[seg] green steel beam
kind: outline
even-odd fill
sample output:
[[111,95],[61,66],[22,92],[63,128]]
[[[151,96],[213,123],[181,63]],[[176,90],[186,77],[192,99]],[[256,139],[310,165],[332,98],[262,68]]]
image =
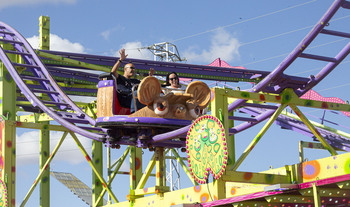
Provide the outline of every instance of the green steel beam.
[[[229,133],[228,128],[229,130],[229,122],[230,124],[228,117],[228,97],[226,91],[226,89],[218,88],[212,88],[214,96],[213,101],[211,101],[211,107],[212,115],[216,117],[220,120],[224,127],[225,132],[228,156],[228,162],[226,168],[226,170],[230,168],[235,161],[235,151],[234,140],[227,137]],[[215,193],[218,199],[222,199],[226,197],[225,186],[225,182],[222,178],[213,181],[213,188],[215,189]]]
[[[0,155],[2,156],[3,162],[2,171],[0,172],[0,176],[1,180],[3,180],[7,187],[7,202],[10,207],[15,207],[16,197],[16,172],[12,169],[16,169],[16,156],[14,152],[16,151],[16,126],[15,122],[16,116],[16,85],[10,74],[4,65],[0,60],[0,124],[1,136],[2,142]],[[20,61],[19,56],[12,54],[8,54],[9,59],[16,62]],[[8,50],[13,50],[13,46],[9,44],[1,44],[3,49]]]
[[143,172],[142,176],[135,189],[140,189],[144,188],[145,185],[151,173],[154,168],[155,164],[156,164],[155,153],[154,153],[151,159],[146,168],[144,174]]
[[311,123],[306,117],[299,109],[298,107],[293,104],[288,105],[293,109],[293,110],[299,117],[303,122],[310,130],[318,139],[322,144],[333,156],[338,154],[334,149],[324,138],[321,134]]
[[[70,66],[77,67],[87,68],[99,71],[110,72],[110,71],[112,67],[111,66],[90,64],[80,61],[51,54],[43,52],[43,51],[36,50],[36,52],[40,57],[49,58],[50,60],[45,59],[41,60],[46,64],[50,65],[51,64],[58,65],[64,67]],[[180,76],[197,79],[208,79],[212,80],[213,79],[221,81],[240,82],[252,82],[257,83],[261,80],[257,79],[254,79],[236,78],[221,76],[203,75],[198,74],[182,73],[178,73],[179,77]],[[136,72],[141,74],[150,72],[148,71],[150,70],[137,69]],[[157,71],[157,75],[160,75],[165,76],[169,73],[165,71]],[[119,71],[123,71],[123,69],[119,67]]]
[[130,195],[129,197],[131,205],[133,205],[135,201],[135,190],[142,176],[142,149],[134,146],[131,146],[130,149]]
[[71,131],[65,127],[64,127],[60,125],[49,125],[41,123],[37,123],[21,122],[17,122],[19,121],[15,122],[16,127],[19,128],[36,129],[43,129],[47,127],[47,130],[54,131]]
[[40,180],[40,206],[43,207],[49,207],[50,205],[50,165],[44,166],[47,161],[49,157],[50,151],[50,132],[45,125],[49,125],[50,121],[45,121],[44,123],[43,121],[44,126],[40,131],[40,153],[39,164],[40,170],[46,169],[45,170],[41,179]]
[[[113,181],[115,177],[118,173],[120,168],[124,162],[127,156],[130,151],[130,146],[128,146],[123,155],[119,158],[117,162],[118,162],[118,163],[112,173],[109,177],[109,179],[107,185],[108,186],[110,186]],[[97,200],[96,199],[96,203],[99,203],[102,199],[104,195],[106,192],[106,188],[104,188],[100,194]],[[108,171],[110,170],[109,168]]]
[[37,55],[41,56],[42,57],[47,58],[63,63],[63,66],[68,66],[66,65],[77,67],[86,68],[100,71],[109,72],[111,71],[111,69],[105,66],[98,65],[86,63],[81,61],[74,60],[69,58],[67,58],[60,56],[47,53],[42,51],[36,50]]
[[36,113],[31,113],[33,114],[25,115],[17,116],[17,121],[20,122],[29,122],[36,123],[49,121],[53,121],[53,119],[45,113],[40,114]]
[[[70,77],[70,78],[58,76],[52,76],[56,81],[69,83],[80,84],[92,85],[96,85],[96,82],[95,82],[84,80],[74,78],[74,76]],[[32,75],[32,73],[25,70],[20,72],[22,73],[20,74],[25,75]],[[26,82],[30,82],[29,80],[26,80]],[[36,81],[31,81],[31,82],[35,82]]]
[[[40,131],[40,153],[39,164],[40,170],[44,169],[47,160],[50,153],[50,132],[45,125]],[[50,165],[47,165],[42,177],[40,180],[40,207],[50,207]],[[39,45],[40,49],[49,50],[50,48],[50,18],[46,16],[39,16]],[[42,124],[50,125],[49,121],[44,121]],[[41,97],[45,94],[40,94]]]
[[280,94],[273,94],[257,93],[242,91],[236,91],[231,89],[227,89],[227,95],[234,98],[264,102],[283,104],[292,104],[298,106],[309,107],[314,108],[334,110],[341,111],[350,111],[350,105],[348,104],[344,104],[328,102],[318,101],[314,100],[302,99],[297,96],[291,88],[287,88]]
[[62,144],[68,133],[69,132],[65,132],[60,140],[51,154],[47,160],[45,164],[41,170],[40,170],[39,174],[35,180],[35,181],[31,187],[29,191],[20,205],[22,207],[24,207],[31,195],[38,183],[41,179],[45,171],[46,171],[46,167],[49,165],[53,158],[56,154],[58,150]]
[[313,194],[314,200],[314,207],[321,207],[322,205],[320,197],[319,189],[316,185],[316,183],[312,183]]
[[[222,123],[224,127],[225,131],[225,135],[228,136],[229,132],[228,130],[231,125],[232,127],[233,123],[228,118],[229,114],[227,113],[228,109],[228,99],[227,90],[222,88],[217,88],[217,87],[212,89],[215,97],[214,98],[212,102],[211,100],[211,107],[212,115],[218,118]],[[226,137],[227,147],[228,157],[228,161],[227,165],[228,167],[232,166],[235,161],[234,135],[229,137]]]
[[[99,174],[103,176],[103,143],[95,140],[93,140],[92,143],[92,161],[94,164]],[[102,206],[103,204],[103,200],[97,201],[98,198],[103,189],[101,183],[97,174],[93,171],[92,176],[92,200],[93,206]]]
[[[342,131],[340,130],[335,129],[331,127],[326,126],[316,122],[310,120],[311,124],[317,127],[328,131],[339,135],[347,138],[350,139],[350,134]],[[302,120],[296,115],[291,113],[290,113],[285,110],[281,114],[285,115],[294,119],[296,119],[300,121]]]
[[40,16],[39,19],[39,40],[40,40],[39,44],[39,48],[43,50],[50,50],[50,18],[47,16]]
[[[160,147],[156,147],[155,151],[156,161],[156,186],[161,187],[166,186],[165,180],[165,176],[164,176],[166,171],[165,166],[164,152],[164,148]],[[164,193],[163,191],[159,191],[155,193],[157,194],[161,197],[163,197]]]
[[232,170],[237,170],[237,169],[243,161],[253,149],[272,124],[278,117],[279,115],[283,110],[286,106],[286,104],[282,104],[274,113],[270,118],[268,121],[260,131],[258,134],[246,149],[238,159],[231,169]]
[[283,175],[264,173],[246,172],[234,171],[227,171],[222,175],[222,179],[227,182],[247,183],[256,184],[264,184],[268,185],[275,184],[289,184],[291,183],[291,179],[289,175]]
[[107,184],[103,177],[99,172],[95,165],[92,161],[90,157],[81,143],[77,137],[73,132],[70,132],[70,134],[83,154],[87,160],[93,170],[93,171],[96,175],[104,187],[112,198],[115,203],[117,203],[119,202],[114,194],[111,190],[109,186],[107,186]]

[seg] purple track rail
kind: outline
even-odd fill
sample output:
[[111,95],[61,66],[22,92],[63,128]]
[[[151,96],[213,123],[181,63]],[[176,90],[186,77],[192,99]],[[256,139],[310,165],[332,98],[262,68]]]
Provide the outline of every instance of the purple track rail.
[[[0,58],[8,70],[8,71],[26,98],[34,107],[38,107],[59,123],[69,129],[77,133],[89,138],[101,141],[104,141],[106,137],[102,129],[92,127],[95,125],[95,120],[90,117],[81,110],[60,88],[57,84],[25,38],[14,29],[8,25],[0,21],[0,36],[2,37],[1,42],[11,44],[15,50],[4,50],[1,46],[0,51]],[[38,81],[40,84],[40,89],[29,88],[26,84],[24,80],[29,80]],[[25,63],[21,63],[12,62],[7,55],[16,54],[21,56]],[[15,67],[17,66],[27,68],[27,71],[31,71],[32,75],[23,75],[19,74]],[[37,97],[36,93],[45,93],[50,97],[51,101],[44,101]],[[91,127],[87,126],[81,127],[75,124],[89,124]],[[101,131],[97,134],[87,130],[96,130]],[[65,109],[66,111],[55,110],[56,107],[61,110]]]
[[[299,88],[295,91],[299,97],[306,93],[309,90],[316,85],[325,77],[349,54],[350,50],[350,42],[333,58],[303,53],[303,52],[320,33],[324,34],[350,38],[350,34],[337,31],[325,30],[324,28],[338,10],[340,8],[349,9],[344,6],[349,3],[344,0],[335,0],[331,6],[324,15],[317,23],[313,28],[306,36],[298,45],[275,69],[264,80],[259,83],[253,88],[248,91],[251,92],[261,92],[259,91],[268,92],[264,90],[273,80],[278,79],[283,72],[298,58],[306,58],[314,60],[323,61],[328,61],[329,63],[314,77],[310,77],[308,82],[303,87]],[[233,128],[236,134],[237,133],[253,126],[265,120],[271,116],[276,110],[269,110],[255,118],[259,121],[253,123],[251,122],[246,122],[239,125]],[[244,104],[247,100],[238,100],[229,105],[229,111],[233,110]],[[284,89],[283,85],[280,87]]]

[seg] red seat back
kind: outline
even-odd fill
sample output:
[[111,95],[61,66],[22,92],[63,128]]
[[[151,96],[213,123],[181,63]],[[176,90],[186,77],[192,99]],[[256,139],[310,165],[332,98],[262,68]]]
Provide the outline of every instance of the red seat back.
[[116,115],[129,115],[131,111],[130,111],[131,109],[129,108],[121,107],[117,97],[118,94],[117,93],[115,89],[114,99],[113,97],[114,101],[114,109],[113,114]]

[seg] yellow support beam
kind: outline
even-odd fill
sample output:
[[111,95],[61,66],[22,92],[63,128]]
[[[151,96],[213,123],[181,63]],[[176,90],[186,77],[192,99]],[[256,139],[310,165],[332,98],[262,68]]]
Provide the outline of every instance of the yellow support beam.
[[[110,187],[115,177],[118,173],[120,168],[124,162],[126,158],[129,153],[131,146],[128,146],[124,153],[123,154],[119,159],[119,161],[112,173],[109,177],[108,184],[107,182],[107,187]],[[107,190],[108,189],[104,188],[103,189],[96,201],[96,203],[99,203],[102,199]]]
[[38,123],[20,122],[16,122],[16,127],[20,128],[37,129],[44,129],[44,128],[51,131],[67,131],[69,132],[70,130],[60,125],[50,125]]
[[40,114],[36,113],[32,113],[34,114],[27,115],[17,116],[17,121],[22,122],[29,122],[36,123],[46,121],[53,121],[53,119],[45,113]]
[[317,188],[316,183],[313,183],[312,186],[313,190],[314,204],[315,207],[321,207],[321,203],[322,205],[321,201],[318,186]]
[[164,148],[160,147],[156,147],[155,151],[156,163],[156,185],[159,186],[163,186],[165,185],[163,177],[165,168],[164,163]]
[[226,172],[223,176],[222,174],[222,179],[227,182],[235,182],[246,183],[265,184],[269,184],[267,185],[274,184],[287,184],[291,183],[291,181],[290,176],[286,175],[282,175],[263,173],[244,172],[234,171],[226,171]]
[[286,106],[286,104],[282,104],[274,113],[267,122],[250,144],[242,154],[237,160],[233,166],[232,166],[231,170],[237,170],[238,168],[244,160],[253,149],[272,124],[278,117],[279,115],[283,110]]
[[70,134],[83,154],[90,165],[93,171],[96,175],[102,184],[103,186],[107,191],[112,198],[115,203],[116,203],[120,202],[118,200],[107,184],[107,183],[103,177],[104,176],[100,174],[96,168],[94,163],[92,161],[91,157],[90,157],[85,149],[77,137],[73,132],[70,132]]
[[152,170],[153,170],[156,163],[155,153],[154,153],[151,159],[151,160],[145,170],[145,171],[142,176],[136,187],[136,191],[138,189],[143,189],[148,179],[151,174]]
[[139,197],[140,196],[151,194],[156,194],[162,192],[168,192],[170,191],[170,187],[168,186],[157,186],[153,187],[140,189],[137,189],[133,192],[135,192],[135,196]]
[[311,107],[314,108],[334,110],[341,111],[350,111],[350,105],[348,104],[344,104],[320,101],[304,99],[299,98],[294,92],[293,89],[287,88],[280,94],[273,94],[257,93],[242,91],[237,91],[230,89],[226,89],[227,93],[228,96],[236,98],[255,101],[264,102],[283,104],[293,104],[297,106]]
[[30,189],[20,205],[22,207],[24,207],[38,183],[41,179],[46,170],[46,168],[51,162],[54,157],[58,151],[60,147],[65,139],[68,133],[69,132],[65,132],[58,143],[53,151],[50,155],[46,162],[40,171],[39,175],[38,175]]
[[321,134],[311,123],[306,117],[294,104],[290,104],[290,106],[293,110],[299,117],[303,122],[317,138],[322,144],[333,156],[338,154],[330,144],[325,140]]

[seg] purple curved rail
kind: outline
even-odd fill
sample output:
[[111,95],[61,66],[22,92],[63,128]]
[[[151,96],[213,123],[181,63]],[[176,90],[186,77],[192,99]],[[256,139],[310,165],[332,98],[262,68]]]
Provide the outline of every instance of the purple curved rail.
[[[262,91],[265,92],[264,89],[272,80],[277,78],[282,72],[286,70],[288,66],[294,62],[298,57],[302,58],[306,58],[323,61],[330,61],[315,77],[311,77],[307,84],[302,88],[296,89],[296,94],[300,97],[309,90],[316,85],[332,71],[350,52],[350,43],[347,44],[339,53],[335,58],[331,58],[314,55],[307,54],[303,52],[317,36],[321,33],[338,36],[346,37],[350,37],[350,34],[333,31],[334,32],[328,32],[331,30],[323,30],[330,20],[338,10],[346,1],[342,0],[336,0],[327,11],[314,27],[299,44],[291,53],[290,55],[285,58],[273,72],[262,81],[253,88],[248,91],[253,92],[258,92]],[[276,110],[270,110],[257,116],[258,122],[250,123],[252,122],[246,122],[239,125],[230,130],[231,133],[238,133],[251,127],[262,121],[263,121],[270,117]],[[229,105],[229,112],[237,108],[247,101],[244,100],[238,100]]]
[[350,43],[348,43],[339,53],[334,59],[334,61],[327,64],[315,77],[315,78],[310,81],[304,89],[299,89],[297,90],[297,94],[299,97],[303,95],[309,90],[319,83],[322,80],[334,69],[335,69],[338,64],[349,54],[350,50]]
[[[106,135],[103,133],[94,133],[85,129],[102,131],[104,130],[92,127],[95,123],[95,120],[90,117],[86,114],[63,92],[47,70],[30,45],[23,36],[10,26],[0,21],[0,30],[1,42],[8,43],[13,46],[14,50],[6,50],[0,47],[0,57],[5,66],[17,85],[31,104],[38,107],[59,123],[69,129],[77,133],[89,138],[101,141],[105,141]],[[40,82],[41,89],[38,90],[30,89],[23,80],[32,80]],[[16,54],[21,56],[26,64],[14,62],[10,60],[7,54]],[[16,66],[24,67],[33,74],[28,76],[18,74],[16,69]],[[39,99],[35,93],[45,93],[50,97],[52,101],[44,101]],[[50,106],[55,106],[60,109],[66,109],[73,110],[74,113],[56,110]],[[90,127],[82,126],[82,127],[75,125],[76,124],[88,124],[93,125]]]
[[[349,44],[345,46],[343,50],[334,58],[323,57],[316,55],[305,54],[303,52],[317,36],[321,33],[338,36],[346,37],[350,37],[350,34],[334,31],[324,30],[324,28],[340,7],[347,9],[345,5],[349,4],[344,0],[335,0],[328,10],[301,42],[298,45],[273,71],[254,87],[247,91],[252,92],[269,92],[268,85],[285,75],[283,73],[298,57],[302,58],[306,58],[323,61],[332,61],[315,77],[310,77],[308,83],[296,90],[297,95],[301,96],[318,83],[332,71],[349,53],[350,49]],[[275,110],[268,110],[255,117],[257,122],[245,122],[231,129],[230,128],[230,133],[238,133],[251,127],[271,117]],[[232,111],[246,103],[246,100],[241,99],[235,101],[228,106],[228,110]],[[155,140],[156,142],[169,139],[169,133],[158,135]],[[179,136],[184,131],[178,130],[177,133],[171,133],[171,137]],[[277,93],[288,87],[285,83],[284,85],[280,85],[279,90],[276,90]]]

